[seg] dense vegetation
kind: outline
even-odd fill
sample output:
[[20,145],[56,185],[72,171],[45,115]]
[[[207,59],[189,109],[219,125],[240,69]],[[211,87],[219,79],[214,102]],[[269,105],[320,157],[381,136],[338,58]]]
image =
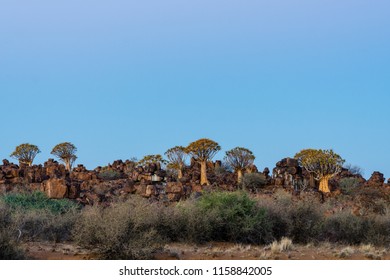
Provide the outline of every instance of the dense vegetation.
[[346,244],[372,244],[386,246],[390,244],[390,212],[385,204],[380,212],[368,209],[364,216],[358,216],[352,213],[352,209],[347,207],[333,211],[338,201],[330,199],[325,203],[321,203],[315,194],[304,194],[299,199],[282,190],[271,196],[252,197],[245,191],[229,192],[206,192],[201,196],[167,206],[159,203],[151,203],[146,199],[134,195],[127,200],[114,203],[108,207],[96,206],[81,208],[68,200],[48,200],[42,193],[8,194],[0,198],[1,211],[0,216],[1,231],[0,240],[0,258],[4,259],[23,258],[17,243],[23,241],[72,241],[87,248],[92,248],[104,259],[149,259],[168,242],[178,242],[201,243],[213,241],[220,241],[253,244],[269,244],[286,236],[296,243],[301,243],[329,241]]

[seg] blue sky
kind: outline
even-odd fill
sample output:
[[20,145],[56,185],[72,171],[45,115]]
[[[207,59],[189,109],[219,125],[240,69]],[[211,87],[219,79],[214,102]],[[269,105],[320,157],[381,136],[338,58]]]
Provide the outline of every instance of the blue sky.
[[16,145],[26,142],[38,145],[43,152],[36,157],[36,163],[42,163],[50,157],[51,148],[60,142],[70,141],[78,147],[79,162],[90,168],[117,160],[161,153],[176,145],[185,145],[200,138],[207,137],[219,142],[223,149],[214,159],[223,159],[224,151],[242,145],[254,151],[259,169],[274,167],[276,162],[305,148],[332,148],[350,163],[362,167],[367,178],[377,169],[390,178],[390,131],[389,127],[390,83],[390,2],[386,0],[368,1],[357,0],[253,1],[208,0],[186,1],[173,0],[159,1],[100,0],[34,1],[0,0],[0,99],[2,120],[0,158],[8,158]]

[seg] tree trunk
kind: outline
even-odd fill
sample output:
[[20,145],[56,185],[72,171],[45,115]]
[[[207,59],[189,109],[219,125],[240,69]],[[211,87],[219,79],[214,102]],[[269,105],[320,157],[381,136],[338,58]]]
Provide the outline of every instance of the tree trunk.
[[329,179],[333,176],[329,175],[327,175],[323,176],[320,180],[320,183],[319,190],[324,193],[330,193],[329,183]]
[[201,169],[201,177],[200,184],[203,185],[209,185],[209,183],[207,177],[207,161],[202,161],[201,163],[200,161]]
[[243,176],[243,172],[240,168],[238,171],[237,169],[237,181],[239,184]]
[[313,174],[311,173],[310,172],[309,186],[312,188],[316,188],[316,182]]
[[65,164],[66,168],[67,171],[71,172],[71,167],[70,160],[65,160]]
[[180,180],[183,176],[182,168],[179,168],[178,171],[178,179]]

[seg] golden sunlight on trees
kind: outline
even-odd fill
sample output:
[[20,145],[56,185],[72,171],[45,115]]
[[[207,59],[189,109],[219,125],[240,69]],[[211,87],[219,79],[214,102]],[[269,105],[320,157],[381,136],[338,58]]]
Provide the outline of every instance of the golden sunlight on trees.
[[163,159],[163,157],[159,154],[155,155],[147,155],[142,158],[138,163],[140,166],[144,166],[149,164],[153,164],[153,163],[161,165],[167,163],[167,161]]
[[187,153],[189,153],[201,166],[201,179],[200,184],[203,185],[209,185],[209,183],[207,177],[207,161],[211,160],[221,148],[217,143],[209,139],[203,138],[189,144],[187,148]]
[[176,146],[166,151],[165,154],[169,161],[168,167],[177,170],[178,174],[178,179],[181,179],[183,176],[183,169],[185,165],[185,161],[187,157],[186,148],[181,146]]
[[319,190],[324,193],[330,193],[329,184],[329,180],[341,171],[345,160],[341,158],[338,154],[334,153],[333,150],[328,150],[304,149],[295,155],[295,157],[300,163],[302,167],[312,174],[313,174],[315,179],[320,182]]
[[66,168],[70,173],[73,163],[76,161],[77,157],[75,154],[77,151],[77,149],[72,143],[66,142],[57,145],[52,149],[51,154],[56,156],[57,158],[65,163]]
[[40,152],[39,148],[35,145],[34,145],[26,143],[20,145],[15,148],[15,151],[9,156],[19,160],[19,164],[25,164],[29,166],[31,166],[35,157]]
[[236,172],[237,172],[237,176],[238,184],[243,176],[243,172],[248,168],[254,163],[255,157],[251,151],[245,148],[240,147],[236,147],[236,148],[226,152],[225,160],[228,165]]

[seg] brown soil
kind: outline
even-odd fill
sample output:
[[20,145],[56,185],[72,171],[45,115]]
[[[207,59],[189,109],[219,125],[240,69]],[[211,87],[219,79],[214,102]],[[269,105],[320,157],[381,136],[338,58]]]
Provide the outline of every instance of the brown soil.
[[166,246],[164,252],[155,256],[160,259],[203,260],[283,260],[363,260],[375,259],[376,260],[390,260],[390,251],[385,248],[380,248],[368,245],[364,246],[344,246],[325,243],[318,245],[309,244],[305,246],[301,245],[294,245],[289,249],[280,251],[272,246],[257,246],[223,243],[209,243],[211,244],[200,246],[194,246],[183,244],[170,244]]
[[[282,250],[271,245],[267,246],[256,246],[226,243],[211,243],[203,245],[194,245],[179,243],[173,243],[165,246],[163,250],[155,255],[155,258],[159,260],[290,260],[390,260],[390,250],[386,248],[376,247],[370,245],[354,246],[346,246],[327,243],[312,245],[293,245],[289,248]],[[56,243],[31,242],[23,244],[30,259],[47,260],[88,260],[99,259],[98,255],[95,253],[69,243]]]
[[96,254],[90,251],[77,246],[70,243],[63,243],[41,242],[28,242],[23,244],[23,248],[25,249],[26,253],[28,259],[39,260],[87,260],[98,259]]

